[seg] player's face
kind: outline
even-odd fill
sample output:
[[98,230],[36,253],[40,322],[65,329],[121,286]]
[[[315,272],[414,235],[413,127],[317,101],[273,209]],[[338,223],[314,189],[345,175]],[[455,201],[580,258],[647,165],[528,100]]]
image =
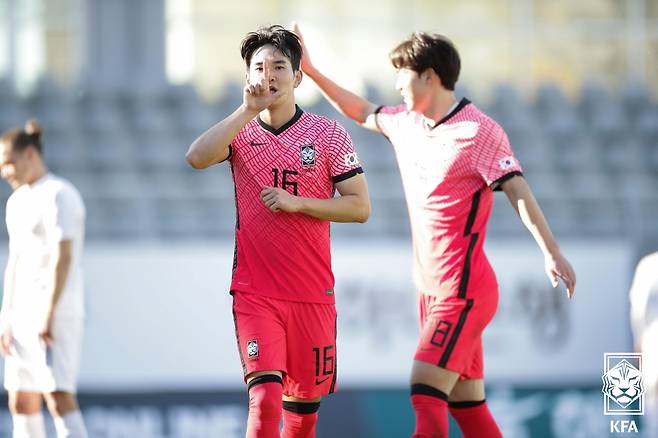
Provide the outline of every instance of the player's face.
[[413,70],[406,68],[401,68],[397,70],[396,88],[400,93],[408,110],[422,113],[425,111],[429,101],[429,90],[426,81],[423,77]]
[[3,179],[8,182],[13,189],[20,187],[25,182],[29,167],[26,155],[27,150],[22,153],[18,153],[13,149],[12,145],[5,142],[0,142],[0,174]]
[[301,71],[294,71],[289,58],[288,58],[276,48],[270,45],[265,45],[257,50],[252,56],[249,70],[247,74],[249,83],[254,84],[260,83],[264,79],[266,79],[272,92],[278,91],[282,91],[281,95],[275,102],[275,104],[284,99],[292,98],[294,89],[298,86],[301,81]]

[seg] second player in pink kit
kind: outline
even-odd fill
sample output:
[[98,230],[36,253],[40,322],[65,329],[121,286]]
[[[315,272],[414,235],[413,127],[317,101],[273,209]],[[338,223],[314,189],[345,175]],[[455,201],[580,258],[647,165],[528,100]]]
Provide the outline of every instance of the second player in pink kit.
[[403,182],[412,231],[414,262],[413,276],[418,295],[420,314],[420,336],[411,372],[411,401],[417,418],[413,438],[448,437],[448,409],[457,421],[465,438],[493,438],[502,436],[485,402],[482,333],[495,314],[498,302],[498,287],[495,275],[483,250],[487,224],[493,206],[493,190],[503,190],[544,253],[546,271],[554,287],[558,285],[558,277],[564,281],[570,298],[573,293],[575,275],[569,263],[563,256],[522,174],[522,168],[514,156],[504,130],[494,121],[466,99],[456,100],[453,89],[461,68],[458,51],[447,38],[436,34],[415,33],[390,52],[390,59],[397,72],[396,86],[404,99],[404,104],[397,106],[378,106],[337,85],[314,67],[306,53],[302,61],[302,70],[312,78],[335,107],[365,127],[383,133],[393,145]]
[[[187,160],[193,167],[202,169],[224,161],[230,163],[235,187],[236,212],[235,251],[231,288],[237,342],[249,395],[248,438],[314,438],[321,397],[336,390],[337,363],[336,344],[336,314],[330,252],[330,222],[365,222],[371,210],[365,178],[349,135],[336,121],[302,111],[295,103],[294,90],[303,78],[300,68],[302,48],[295,34],[279,26],[270,26],[248,34],[242,42],[241,55],[247,66],[243,103],[235,112],[208,130],[192,144],[187,154]],[[283,429],[280,436],[279,423],[283,416]]]

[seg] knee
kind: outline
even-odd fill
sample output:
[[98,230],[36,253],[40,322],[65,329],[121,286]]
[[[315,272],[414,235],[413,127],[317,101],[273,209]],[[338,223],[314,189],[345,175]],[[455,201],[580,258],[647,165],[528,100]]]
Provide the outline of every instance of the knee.
[[251,380],[248,385],[249,399],[249,405],[250,411],[256,412],[265,417],[280,415],[282,404],[282,381],[281,377],[274,375],[262,375]]
[[38,394],[27,394],[17,393],[19,394],[10,395],[8,404],[10,412],[15,415],[32,415],[41,411],[41,396]]
[[73,394],[65,392],[52,392],[44,395],[48,408],[48,409],[52,415],[61,417],[69,413],[78,409],[77,403]]

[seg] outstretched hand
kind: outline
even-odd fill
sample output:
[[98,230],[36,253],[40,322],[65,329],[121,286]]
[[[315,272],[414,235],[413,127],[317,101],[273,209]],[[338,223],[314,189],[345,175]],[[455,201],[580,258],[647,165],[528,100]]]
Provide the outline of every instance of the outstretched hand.
[[297,22],[293,22],[292,25],[294,33],[299,37],[302,48],[302,56],[300,64],[300,68],[304,73],[308,73],[313,67],[307,48],[305,45],[304,38],[302,33]]
[[559,253],[555,256],[547,256],[545,260],[545,267],[546,273],[550,280],[553,287],[557,288],[560,278],[564,283],[567,291],[567,295],[570,299],[574,295],[574,291],[576,279],[575,273],[571,265],[561,253]]

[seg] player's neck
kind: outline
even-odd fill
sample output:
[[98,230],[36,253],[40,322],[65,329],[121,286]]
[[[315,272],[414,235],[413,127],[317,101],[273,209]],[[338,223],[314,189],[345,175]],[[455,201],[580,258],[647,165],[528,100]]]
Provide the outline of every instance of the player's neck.
[[39,164],[35,169],[35,170],[30,176],[27,180],[27,184],[31,185],[45,176],[48,172],[48,171],[47,167],[43,164]]
[[453,92],[448,90],[441,90],[432,95],[427,110],[423,113],[424,117],[436,123],[445,117],[453,107],[457,101]]
[[284,103],[275,107],[270,107],[262,111],[259,115],[260,119],[266,124],[272,128],[277,129],[289,122],[294,116],[296,112],[296,107],[294,99],[292,99]]

